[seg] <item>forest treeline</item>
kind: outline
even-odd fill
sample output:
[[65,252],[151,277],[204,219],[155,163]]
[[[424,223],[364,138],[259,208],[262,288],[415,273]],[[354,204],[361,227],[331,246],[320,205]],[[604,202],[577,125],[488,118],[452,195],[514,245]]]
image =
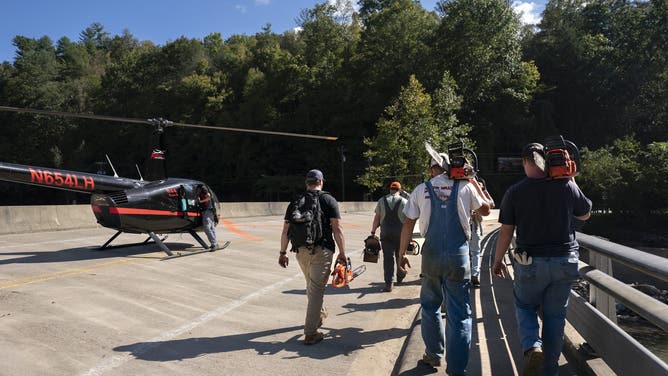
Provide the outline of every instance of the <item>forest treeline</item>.
[[[342,200],[360,200],[384,194],[388,182],[396,179],[409,188],[424,180],[428,158],[423,145],[428,140],[440,150],[459,139],[478,153],[480,171],[498,202],[508,185],[520,179],[523,174],[498,171],[498,158],[518,156],[523,145],[559,133],[582,148],[583,171],[577,180],[599,209],[627,212],[666,211],[668,204],[668,0],[549,0],[538,26],[523,25],[508,0],[445,0],[429,11],[413,0],[360,0],[355,12],[350,1],[340,0],[333,5],[324,2],[295,15],[299,29],[277,35],[268,24],[254,35],[234,35],[225,39],[214,30],[202,39],[179,38],[162,46],[135,38],[129,30],[112,36],[97,22],[81,32],[79,40],[15,37],[16,57],[0,65],[0,105],[145,119],[159,117],[185,123],[337,136],[337,142],[184,128],[168,128],[165,133],[169,176],[200,179],[210,184],[223,201],[286,200],[302,186],[304,173],[314,167],[325,171],[326,189]],[[0,161],[96,172],[108,154],[121,176],[137,177],[135,164],[145,161],[153,140],[150,126],[0,112]],[[78,197],[14,184],[1,183],[0,204],[64,203]]]

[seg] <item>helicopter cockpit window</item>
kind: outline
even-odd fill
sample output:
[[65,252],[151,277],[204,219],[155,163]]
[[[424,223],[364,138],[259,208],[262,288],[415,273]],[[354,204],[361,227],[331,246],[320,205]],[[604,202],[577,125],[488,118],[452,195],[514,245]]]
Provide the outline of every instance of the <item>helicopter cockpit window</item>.
[[196,192],[193,186],[191,185],[184,185],[185,189],[187,202],[189,211],[192,211],[196,209],[197,205],[195,198],[196,198]]

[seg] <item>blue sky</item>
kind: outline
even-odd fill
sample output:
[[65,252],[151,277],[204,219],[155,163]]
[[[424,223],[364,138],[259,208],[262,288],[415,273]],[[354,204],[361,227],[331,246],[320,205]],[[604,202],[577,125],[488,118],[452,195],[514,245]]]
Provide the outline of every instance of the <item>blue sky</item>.
[[[271,24],[273,32],[280,33],[298,26],[295,21],[302,9],[310,8],[326,0],[136,0],[65,0],[61,1],[47,0],[3,0],[0,15],[0,61],[13,61],[15,52],[12,40],[16,34],[37,39],[47,34],[54,42],[64,36],[78,42],[80,32],[94,22],[100,22],[111,35],[119,35],[126,29],[139,40],[149,40],[161,46],[182,36],[190,38],[201,38],[213,32],[220,32],[224,38],[237,34],[256,34],[267,23]],[[523,9],[525,22],[537,23],[546,0],[515,1],[516,9]],[[420,0],[426,10],[434,10],[437,0]]]

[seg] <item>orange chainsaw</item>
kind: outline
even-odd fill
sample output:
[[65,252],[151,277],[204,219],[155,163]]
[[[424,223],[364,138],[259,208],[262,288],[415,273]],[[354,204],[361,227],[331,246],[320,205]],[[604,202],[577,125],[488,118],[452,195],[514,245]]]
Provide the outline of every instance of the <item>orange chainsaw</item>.
[[573,142],[566,140],[560,135],[547,138],[544,144],[545,158],[549,177],[554,179],[563,178],[569,178],[575,176],[579,173],[580,163],[580,156],[578,148]]
[[353,270],[351,264],[350,258],[347,258],[345,262],[339,260],[332,273],[332,287],[337,288],[343,287],[354,280],[358,276],[366,271],[366,265],[361,265]]

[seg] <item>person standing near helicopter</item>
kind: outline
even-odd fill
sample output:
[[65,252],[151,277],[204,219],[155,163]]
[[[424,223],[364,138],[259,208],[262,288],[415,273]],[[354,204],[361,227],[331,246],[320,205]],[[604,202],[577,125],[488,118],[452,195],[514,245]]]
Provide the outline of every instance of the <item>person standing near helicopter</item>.
[[196,201],[198,204],[199,209],[202,216],[202,221],[205,233],[211,244],[210,250],[216,250],[218,246],[215,227],[216,225],[216,216],[214,202],[212,199],[212,195],[204,185],[199,185]]

